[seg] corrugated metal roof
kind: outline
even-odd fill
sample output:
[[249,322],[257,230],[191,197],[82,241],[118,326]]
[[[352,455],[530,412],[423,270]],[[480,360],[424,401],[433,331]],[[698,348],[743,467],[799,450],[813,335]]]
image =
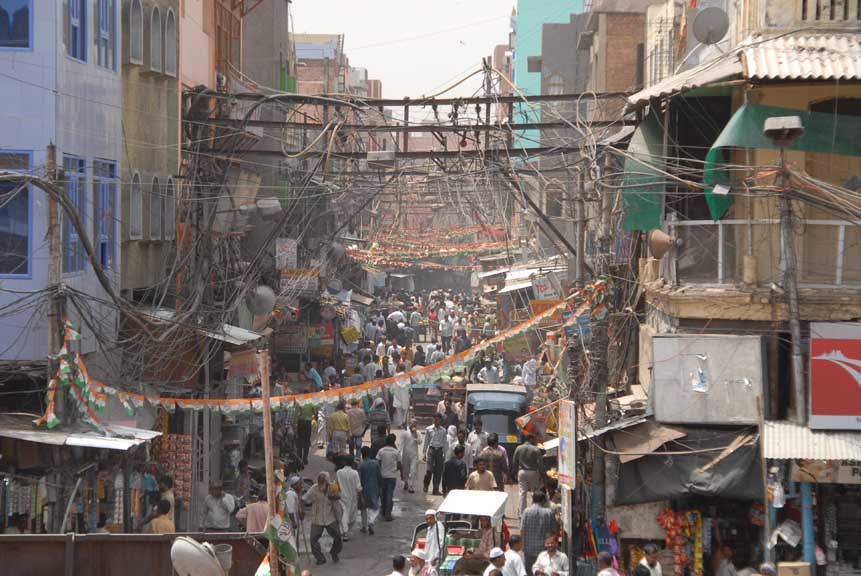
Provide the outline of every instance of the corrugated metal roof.
[[640,106],[646,104],[652,99],[670,96],[739,75],[743,72],[742,66],[739,61],[736,53],[728,53],[727,55],[719,59],[708,62],[667,78],[632,95],[628,99],[628,103],[635,106]]
[[816,431],[791,422],[782,421],[776,422],[765,422],[764,437],[764,451],[766,458],[775,459],[847,460],[861,461],[861,432],[841,431]]
[[745,77],[753,79],[794,80],[854,80],[861,79],[861,39],[854,33],[838,33],[836,34],[793,34],[771,39],[755,37],[744,43],[741,48]]
[[55,429],[37,428],[33,425],[32,418],[9,415],[0,415],[0,437],[4,437],[50,445],[61,445],[110,449],[124,451],[160,436],[161,432],[111,424],[106,424],[113,435],[108,436],[88,429],[81,425],[63,426]]
[[498,291],[498,294],[504,294],[512,292],[518,290],[532,287],[532,280],[508,285]]

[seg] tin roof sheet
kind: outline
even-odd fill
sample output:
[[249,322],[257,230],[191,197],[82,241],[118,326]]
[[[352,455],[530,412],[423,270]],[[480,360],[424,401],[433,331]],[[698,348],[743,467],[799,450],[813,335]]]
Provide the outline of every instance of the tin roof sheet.
[[753,37],[742,45],[741,51],[745,77],[752,79],[792,80],[854,80],[861,79],[861,38],[855,33],[836,33],[832,34],[794,34],[768,39],[760,37]]
[[766,458],[773,459],[847,460],[856,461],[861,461],[861,432],[849,431],[828,431],[812,430],[804,426],[785,421],[770,421],[765,423],[764,432],[764,451]]

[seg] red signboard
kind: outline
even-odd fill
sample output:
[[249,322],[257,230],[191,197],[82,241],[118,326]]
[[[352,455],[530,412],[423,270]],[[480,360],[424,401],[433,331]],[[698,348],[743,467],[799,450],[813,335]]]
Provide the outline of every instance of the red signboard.
[[861,430],[861,323],[850,323],[811,323],[810,352],[810,427],[817,429],[846,429]]

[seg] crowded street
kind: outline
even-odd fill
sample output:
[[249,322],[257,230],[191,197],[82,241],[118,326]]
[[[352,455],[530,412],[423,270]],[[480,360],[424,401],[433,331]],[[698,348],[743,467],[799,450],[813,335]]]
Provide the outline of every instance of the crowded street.
[[0,548],[0,576],[861,576],[861,0],[0,0]]

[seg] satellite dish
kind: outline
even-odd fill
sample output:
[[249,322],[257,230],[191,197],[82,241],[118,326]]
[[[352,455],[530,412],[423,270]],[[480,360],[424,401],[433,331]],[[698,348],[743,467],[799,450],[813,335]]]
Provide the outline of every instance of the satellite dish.
[[713,6],[702,9],[698,12],[694,18],[693,27],[693,34],[696,39],[703,44],[712,45],[721,41],[725,36],[729,29],[729,20],[725,11],[721,7]]
[[270,287],[265,285],[259,285],[250,293],[247,302],[248,309],[255,315],[260,316],[268,314],[274,309],[276,302],[276,295]]
[[175,539],[171,547],[171,559],[173,567],[179,576],[224,576],[224,572],[211,546],[207,544],[202,544],[191,538],[182,536]]

